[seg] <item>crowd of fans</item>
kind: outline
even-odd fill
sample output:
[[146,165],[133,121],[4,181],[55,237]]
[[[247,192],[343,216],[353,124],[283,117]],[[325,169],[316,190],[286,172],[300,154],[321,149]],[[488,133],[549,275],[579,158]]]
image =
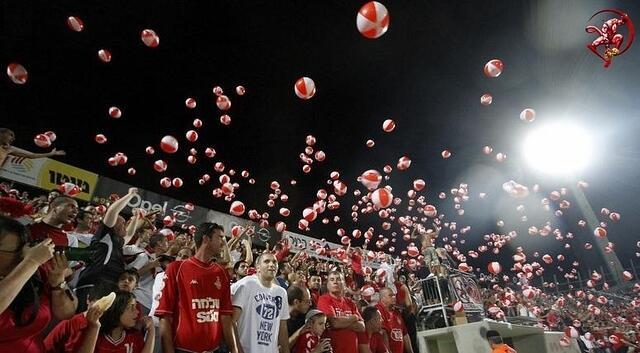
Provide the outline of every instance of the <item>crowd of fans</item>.
[[[314,352],[417,352],[417,309],[428,302],[418,279],[427,277],[429,270],[413,271],[388,255],[376,271],[365,265],[366,250],[348,246],[330,251],[321,258],[317,253],[293,248],[285,239],[272,248],[256,246],[252,238],[253,227],[247,224],[235,237],[216,223],[204,223],[190,229],[165,229],[157,214],[134,208],[129,216],[124,214],[125,205],[138,193],[136,187],[107,205],[79,205],[78,201],[57,191],[35,198],[3,182],[0,190],[0,350],[22,352]],[[560,296],[538,292],[534,298],[525,298],[517,288],[495,283],[488,277],[480,281],[488,320],[506,321],[513,317],[529,317],[534,324],[547,330],[562,331],[574,338],[585,352],[633,352],[638,342],[635,333],[640,325],[640,318],[633,292],[613,298],[590,291],[574,291]],[[93,303],[113,292],[116,298],[107,310]],[[427,254],[428,242],[423,242],[423,253]]]

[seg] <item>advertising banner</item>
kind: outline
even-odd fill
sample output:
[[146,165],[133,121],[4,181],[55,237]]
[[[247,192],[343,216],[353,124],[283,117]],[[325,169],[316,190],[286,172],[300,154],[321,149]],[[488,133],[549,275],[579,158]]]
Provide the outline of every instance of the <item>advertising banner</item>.
[[9,156],[0,170],[0,177],[4,178],[28,185],[38,187],[45,190],[52,190],[57,188],[62,183],[69,182],[78,186],[83,191],[75,197],[85,201],[90,201],[98,180],[98,175],[94,173],[51,159],[46,158],[32,159],[21,157]]
[[23,157],[18,157],[9,155],[0,169],[0,177],[31,186],[37,186],[40,172],[44,164],[47,160],[43,158],[39,159],[31,159]]
[[[175,215],[176,223],[181,224],[194,224],[196,225],[205,221],[207,216],[207,209],[196,206],[193,211],[188,211],[184,206],[186,202],[178,200],[146,190],[138,188],[139,193],[131,199],[123,211],[130,213],[132,208],[141,208],[150,211],[154,211],[159,210],[161,215]],[[98,183],[92,199],[94,203],[104,203],[109,200],[110,195],[114,194],[121,196],[127,194],[129,189],[134,186],[101,176]]]
[[48,190],[56,189],[61,183],[69,182],[78,186],[82,191],[75,197],[85,201],[90,201],[98,180],[98,175],[88,171],[51,159],[47,159],[40,171],[37,186],[43,189]]
[[450,288],[456,299],[462,303],[463,307],[466,312],[484,312],[482,297],[476,280],[473,275],[462,273],[457,273],[449,276],[449,282]]
[[240,225],[244,227],[251,225],[255,226],[255,233],[252,237],[252,244],[264,247],[267,242],[271,248],[281,239],[282,234],[272,227],[268,227],[264,228],[257,225],[255,222],[213,210],[209,210],[206,217],[206,221],[216,223],[222,225],[225,230],[225,234],[230,234],[230,229],[237,225]]

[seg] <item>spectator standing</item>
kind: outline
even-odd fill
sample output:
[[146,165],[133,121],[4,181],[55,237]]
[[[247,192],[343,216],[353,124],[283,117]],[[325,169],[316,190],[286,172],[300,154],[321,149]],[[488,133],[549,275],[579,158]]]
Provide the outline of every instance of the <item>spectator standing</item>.
[[389,287],[380,288],[380,301],[375,305],[382,317],[382,325],[384,332],[383,336],[388,347],[392,353],[400,353],[404,352],[409,353],[413,353],[411,342],[405,325],[401,315],[394,307],[396,304],[396,297]]
[[256,276],[248,276],[233,284],[231,288],[233,307],[233,319],[237,324],[241,345],[244,352],[249,353],[274,352],[278,350],[282,353],[289,352],[289,338],[287,328],[287,321],[289,317],[289,308],[285,289],[276,284],[274,279],[278,269],[278,263],[275,255],[268,251],[259,256],[256,262],[257,272]]
[[358,353],[358,344],[357,333],[365,330],[364,324],[355,303],[351,299],[344,297],[345,287],[344,275],[338,271],[333,271],[329,273],[327,281],[327,291],[329,292],[319,297],[318,309],[326,314],[329,325],[329,329],[325,331],[325,337],[330,338],[332,348],[334,353]]
[[310,303],[310,295],[309,291],[306,287],[302,287],[293,285],[288,288],[287,293],[290,317],[287,321],[287,325],[289,336],[289,343],[292,348],[306,322],[305,315],[309,311]]
[[162,339],[162,348],[164,353],[213,351],[218,349],[222,335],[231,353],[237,352],[237,342],[234,332],[231,318],[232,310],[229,285],[230,281],[226,269],[211,260],[220,252],[224,236],[222,226],[214,223],[202,223],[197,229],[194,238],[197,249],[196,254],[187,260],[173,262],[167,266],[158,306],[154,314],[160,318],[160,331]]

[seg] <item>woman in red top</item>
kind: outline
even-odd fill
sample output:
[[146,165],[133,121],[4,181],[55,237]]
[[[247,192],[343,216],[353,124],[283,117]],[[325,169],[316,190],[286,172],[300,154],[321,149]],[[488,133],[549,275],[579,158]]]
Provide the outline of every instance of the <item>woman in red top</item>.
[[135,295],[128,292],[120,291],[116,293],[116,297],[110,308],[96,318],[91,319],[87,316],[88,325],[82,336],[83,346],[77,353],[153,353],[155,340],[155,329],[152,321],[150,317],[145,317],[141,320],[147,332],[146,342],[142,332],[136,328],[138,313]]
[[[74,314],[77,302],[67,288],[64,279],[69,270],[64,254],[54,253],[54,245],[49,238],[32,247],[25,246],[28,238],[24,228],[21,224],[7,217],[0,216],[0,333],[0,352],[16,352],[37,353],[44,352],[43,339],[40,335],[52,318],[59,320],[70,318]],[[47,274],[39,267],[46,263],[53,257]]]

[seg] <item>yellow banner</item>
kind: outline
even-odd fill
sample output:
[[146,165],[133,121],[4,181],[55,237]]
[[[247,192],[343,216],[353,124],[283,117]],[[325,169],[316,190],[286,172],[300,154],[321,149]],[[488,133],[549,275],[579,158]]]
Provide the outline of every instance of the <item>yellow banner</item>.
[[85,201],[90,201],[98,180],[98,175],[82,169],[51,159],[47,159],[46,163],[41,167],[38,179],[37,186],[43,189],[48,190],[57,189],[60,184],[67,182],[73,183],[83,190],[75,197]]

